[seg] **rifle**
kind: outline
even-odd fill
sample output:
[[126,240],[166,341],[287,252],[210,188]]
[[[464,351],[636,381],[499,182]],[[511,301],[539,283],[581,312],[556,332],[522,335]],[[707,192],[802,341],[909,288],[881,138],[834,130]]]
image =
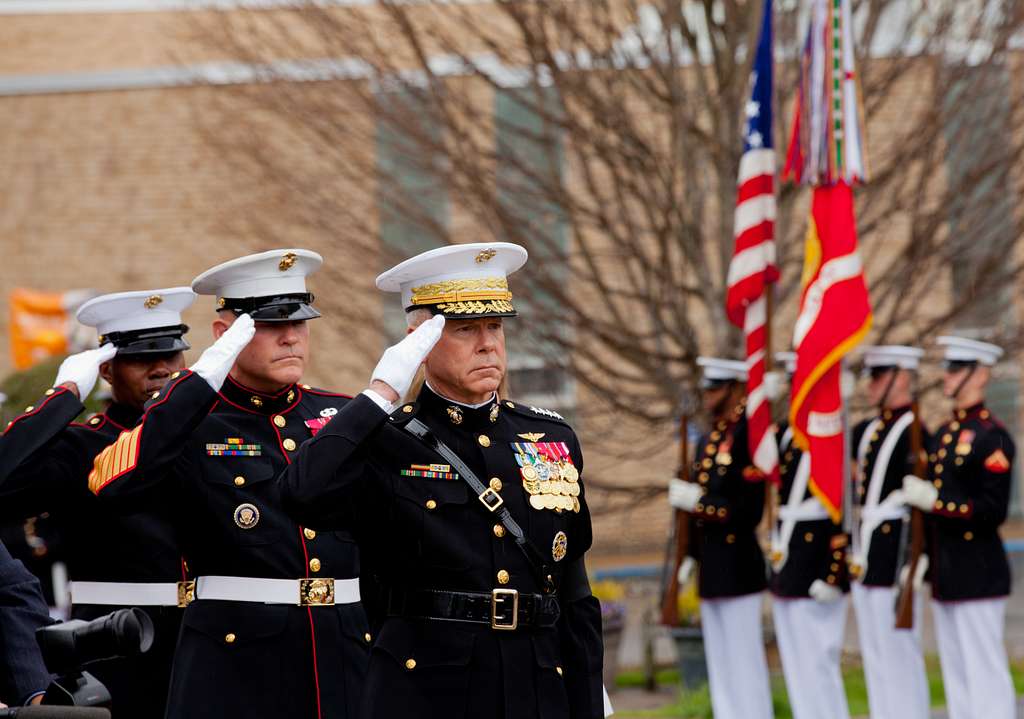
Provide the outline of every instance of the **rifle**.
[[[669,556],[668,565],[670,569],[661,605],[661,624],[668,626],[677,626],[679,622],[678,613],[678,595],[679,589],[678,572],[689,551],[690,530],[690,512],[676,509],[674,513],[674,548],[671,543],[667,549]],[[680,419],[680,468],[678,474],[679,479],[686,481],[690,480],[690,471],[687,442],[689,421],[685,412]]]
[[[914,579],[925,543],[924,512],[914,507],[911,512],[910,544],[908,557],[906,578],[897,595],[895,628],[900,629],[913,629]],[[917,399],[912,403],[913,421],[911,427],[911,450],[915,458],[914,467],[914,474],[919,477],[924,477],[927,470],[927,458],[923,450],[922,430]]]

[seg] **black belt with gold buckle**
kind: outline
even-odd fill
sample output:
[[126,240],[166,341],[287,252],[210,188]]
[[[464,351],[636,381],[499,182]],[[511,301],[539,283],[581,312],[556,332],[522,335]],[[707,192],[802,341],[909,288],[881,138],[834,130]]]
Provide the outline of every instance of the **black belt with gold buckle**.
[[552,595],[526,594],[510,588],[496,588],[489,593],[434,590],[390,590],[387,605],[389,615],[440,621],[456,621],[484,625],[499,631],[510,631],[523,628],[544,628],[554,626],[558,619],[560,610],[557,597]]

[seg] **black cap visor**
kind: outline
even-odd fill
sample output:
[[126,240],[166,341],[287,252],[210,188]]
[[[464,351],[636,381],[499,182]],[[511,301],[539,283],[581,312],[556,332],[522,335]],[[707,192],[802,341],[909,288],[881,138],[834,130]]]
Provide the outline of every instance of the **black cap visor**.
[[311,305],[314,297],[311,293],[298,293],[289,295],[240,298],[222,298],[219,310],[228,309],[238,314],[247,313],[257,322],[290,322],[308,320],[317,318],[322,315]]
[[944,360],[943,365],[943,369],[948,373],[955,373],[962,370],[976,367],[978,364],[978,360]]
[[182,325],[117,332],[112,332],[100,337],[100,345],[110,341],[117,349],[116,357],[129,357],[175,353],[190,349],[190,345],[184,340],[183,336],[189,329],[187,325]]

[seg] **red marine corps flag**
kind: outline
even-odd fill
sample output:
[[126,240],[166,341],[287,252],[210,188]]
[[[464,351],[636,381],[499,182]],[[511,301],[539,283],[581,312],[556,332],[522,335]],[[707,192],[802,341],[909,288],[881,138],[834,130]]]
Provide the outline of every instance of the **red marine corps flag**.
[[806,237],[800,309],[794,333],[794,345],[797,355],[790,412],[795,444],[811,454],[810,487],[836,523],[841,517],[846,456],[840,383],[842,358],[863,339],[871,324],[871,308],[857,245],[852,184],[865,179],[850,20],[849,0],[815,0],[804,60],[793,133],[785,174],[814,187],[810,221]]
[[765,0],[761,34],[752,71],[752,97],[745,110],[744,150],[740,164],[734,225],[735,249],[729,269],[726,308],[729,320],[745,331],[748,375],[746,415],[748,420],[748,446],[754,465],[772,481],[778,481],[778,452],[772,425],[771,411],[764,387],[768,333],[767,296],[771,284],[778,279],[774,238],[774,222],[776,211],[774,188],[776,166],[772,134],[773,55],[772,50],[772,2]]

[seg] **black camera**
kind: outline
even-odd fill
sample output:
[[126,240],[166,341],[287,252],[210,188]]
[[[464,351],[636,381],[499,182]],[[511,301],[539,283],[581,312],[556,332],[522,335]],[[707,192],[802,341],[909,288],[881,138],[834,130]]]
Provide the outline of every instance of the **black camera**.
[[140,608],[122,609],[90,621],[72,620],[36,629],[36,636],[46,667],[59,677],[46,689],[43,705],[110,707],[111,695],[100,682],[82,669],[84,665],[109,658],[139,655],[148,651],[154,640],[154,631],[151,619]]

